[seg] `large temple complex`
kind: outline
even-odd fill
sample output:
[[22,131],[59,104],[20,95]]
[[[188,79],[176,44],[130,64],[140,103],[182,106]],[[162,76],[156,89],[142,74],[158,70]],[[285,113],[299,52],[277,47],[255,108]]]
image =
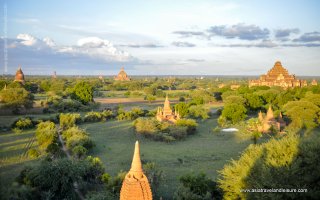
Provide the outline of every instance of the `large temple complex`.
[[168,121],[174,123],[181,118],[180,117],[179,113],[176,110],[173,112],[170,106],[170,103],[167,95],[164,103],[164,107],[158,107],[157,113],[156,115],[156,119],[161,122],[164,121]]
[[140,156],[140,149],[138,141],[136,141],[135,146],[133,158],[130,171],[127,173],[123,181],[120,193],[120,200],[152,200],[152,193],[148,180],[146,176],[143,172],[142,167]]
[[125,73],[123,66],[117,76],[114,77],[114,80],[119,81],[130,81],[131,80],[128,76],[126,72]]
[[269,70],[267,74],[263,75],[262,74],[258,80],[250,80],[249,83],[249,87],[256,86],[270,86],[268,87],[275,86],[279,86],[284,88],[301,87],[307,86],[307,81],[305,80],[300,80],[295,77],[295,75],[291,75],[287,72],[289,71],[283,67],[280,61],[277,61],[272,69]]
[[258,131],[264,133],[268,133],[272,127],[279,132],[280,132],[285,128],[286,124],[282,117],[281,111],[277,119],[274,116],[273,110],[272,109],[270,105],[269,108],[265,116],[264,117],[261,111],[260,111],[258,115],[259,123],[260,121],[260,126],[258,127]]
[[25,84],[24,74],[20,66],[16,72],[15,78],[14,81],[16,82],[20,82],[21,84]]

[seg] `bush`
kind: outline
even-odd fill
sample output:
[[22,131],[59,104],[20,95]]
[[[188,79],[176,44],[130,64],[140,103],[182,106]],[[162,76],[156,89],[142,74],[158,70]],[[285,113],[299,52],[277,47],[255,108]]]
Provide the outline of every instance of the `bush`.
[[31,149],[29,149],[27,153],[29,158],[36,158],[40,156],[40,152],[37,150],[33,148]]
[[137,133],[141,134],[145,134],[149,135],[154,134],[158,132],[158,127],[159,123],[156,119],[152,118],[139,118],[134,121],[134,125],[137,132]]
[[193,105],[195,106],[191,106],[188,111],[190,116],[194,118],[198,118],[207,119],[209,118],[208,112],[209,114],[209,109],[205,108],[201,105]]
[[198,125],[196,121],[192,119],[179,119],[181,120],[177,120],[176,125],[178,126],[182,126],[187,127],[187,132],[188,134],[192,134],[195,133],[196,129],[196,128]]
[[105,117],[101,114],[103,113],[97,112],[88,112],[84,117],[84,121],[87,122],[96,122],[100,121]]
[[169,132],[170,136],[171,136],[178,140],[185,138],[188,134],[187,130],[188,128],[189,127],[181,126],[172,126],[169,128]]
[[34,125],[31,119],[29,118],[22,118],[13,123],[13,128],[17,128],[22,130],[29,129],[34,127]]
[[[220,173],[221,177],[219,181],[220,188],[224,191],[224,199],[310,199],[319,199],[320,195],[319,189],[320,179],[319,157],[320,149],[320,136],[317,134],[301,137],[290,134],[279,140],[272,139],[268,142],[261,145],[250,145],[242,155],[239,160],[233,161],[225,166]],[[306,188],[309,192],[295,193],[290,192],[270,193],[243,193],[240,189],[249,189],[251,188],[289,188]]]
[[89,137],[85,131],[77,127],[72,127],[68,129],[64,131],[63,131],[62,135],[65,140],[66,140],[66,144],[68,148],[73,149],[75,146],[80,145],[88,149],[92,148],[94,145],[92,141]]
[[75,146],[72,150],[72,152],[75,157],[79,159],[85,157],[88,151],[86,148],[80,145]]
[[22,130],[18,128],[14,128],[11,130],[15,133],[22,133],[23,130]]
[[80,114],[76,113],[65,113],[67,114],[61,113],[60,116],[60,127],[63,129],[67,129],[72,127],[76,125],[75,124],[80,122],[81,121],[81,117]]
[[57,140],[58,134],[56,127],[54,123],[49,121],[45,121],[47,122],[42,122],[37,125],[36,134],[37,141],[40,149],[46,150],[49,145],[53,143]]
[[214,198],[220,199],[221,197],[221,192],[217,189],[216,184],[215,182],[208,178],[206,176],[203,172],[199,174],[188,174],[183,176],[179,178],[180,184],[177,190],[174,194],[174,199],[179,200],[210,200]]

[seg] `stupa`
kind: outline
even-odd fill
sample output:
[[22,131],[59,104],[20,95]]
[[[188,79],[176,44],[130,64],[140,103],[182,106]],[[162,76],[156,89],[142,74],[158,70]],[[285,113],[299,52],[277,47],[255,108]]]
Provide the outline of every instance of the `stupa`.
[[179,113],[176,110],[173,112],[170,106],[170,102],[168,98],[168,96],[167,95],[164,103],[164,107],[158,107],[157,113],[156,115],[156,119],[161,122],[164,121],[168,121],[174,123],[181,118],[180,117]]
[[130,171],[127,173],[123,181],[120,193],[120,200],[152,200],[152,192],[147,178],[143,172],[142,167],[140,156],[140,149],[138,141],[137,142],[136,140],[134,153]]
[[24,74],[20,66],[16,72],[15,78],[14,81],[16,82],[20,82],[21,84],[25,84]]
[[130,81],[131,80],[128,76],[126,72],[124,71],[124,67],[122,67],[120,71],[116,77],[114,77],[114,80],[121,81]]
[[266,133],[270,132],[270,128],[272,127],[276,129],[276,130],[280,132],[285,128],[286,124],[282,117],[281,111],[277,119],[274,116],[273,110],[272,109],[270,105],[269,108],[265,117],[263,117],[263,115],[261,111],[259,112],[258,117],[259,120],[261,124],[258,128],[258,131],[261,132]]
[[55,70],[52,75],[52,79],[57,79],[57,75]]
[[311,83],[312,86],[317,86],[318,84],[316,80],[314,78]]
[[280,61],[277,61],[272,69],[269,70],[266,75],[261,75],[259,79],[257,80],[250,80],[249,83],[249,87],[256,86],[270,86],[268,87],[275,86],[279,86],[284,88],[301,87],[307,86],[307,81],[305,80],[300,80],[295,77],[295,75],[291,75],[287,72],[289,71],[283,67]]

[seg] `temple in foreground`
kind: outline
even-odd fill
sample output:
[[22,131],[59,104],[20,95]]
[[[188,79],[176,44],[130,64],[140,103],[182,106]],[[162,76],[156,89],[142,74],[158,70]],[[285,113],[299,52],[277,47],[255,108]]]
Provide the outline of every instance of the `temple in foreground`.
[[125,73],[123,66],[117,76],[114,77],[114,80],[119,81],[130,81],[131,80],[128,76],[126,72]]
[[24,74],[20,66],[16,72],[15,78],[14,81],[16,82],[20,82],[21,84],[25,84]]
[[277,119],[274,116],[273,110],[272,109],[270,105],[269,108],[267,112],[265,118],[260,110],[258,117],[260,124],[259,128],[258,126],[258,131],[264,133],[268,133],[272,127],[277,131],[280,132],[285,128],[286,124],[282,117],[281,111]]
[[289,71],[283,67],[280,61],[277,61],[272,69],[269,70],[266,75],[261,75],[259,79],[257,80],[250,80],[249,83],[249,87],[256,86],[270,86],[268,87],[275,86],[279,86],[284,88],[301,87],[307,86],[307,81],[305,80],[300,80],[295,77],[295,75],[291,75],[287,72]]
[[170,103],[167,95],[164,103],[164,107],[158,107],[157,113],[156,115],[156,119],[161,122],[164,121],[168,121],[174,123],[181,118],[180,117],[179,113],[176,110],[173,112],[170,106]]
[[143,172],[142,167],[140,156],[140,149],[138,141],[136,141],[135,146],[133,158],[130,171],[127,173],[123,181],[120,193],[120,200],[152,200],[152,193],[148,180],[146,176]]

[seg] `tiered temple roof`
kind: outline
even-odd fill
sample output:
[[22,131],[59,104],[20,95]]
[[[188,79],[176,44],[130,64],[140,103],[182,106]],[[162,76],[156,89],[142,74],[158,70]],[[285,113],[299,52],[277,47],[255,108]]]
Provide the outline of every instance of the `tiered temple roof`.
[[127,173],[123,182],[122,187],[120,193],[120,200],[152,200],[152,192],[147,178],[143,172],[142,167],[140,156],[140,149],[138,141],[137,142],[136,140],[134,153],[131,167],[130,171]]
[[120,71],[116,77],[114,77],[114,80],[123,81],[130,81],[130,79],[127,74],[124,70],[124,67],[122,67]]
[[282,65],[280,61],[277,61],[272,69],[269,70],[267,74],[263,75],[262,74],[258,80],[250,80],[249,83],[249,87],[256,86],[279,86],[285,88],[298,87],[302,87],[307,86],[307,84],[306,80],[300,80],[295,77],[295,75],[290,75],[287,69],[285,69]]
[[170,102],[168,98],[168,96],[167,95],[164,103],[164,107],[163,108],[159,107],[158,108],[157,112],[156,117],[158,121],[167,121],[175,123],[179,118],[180,120],[180,116],[179,114],[176,110],[173,112],[170,106]]
[[16,72],[15,79],[14,80],[15,82],[19,82],[23,84],[25,83],[24,74],[20,66]]

